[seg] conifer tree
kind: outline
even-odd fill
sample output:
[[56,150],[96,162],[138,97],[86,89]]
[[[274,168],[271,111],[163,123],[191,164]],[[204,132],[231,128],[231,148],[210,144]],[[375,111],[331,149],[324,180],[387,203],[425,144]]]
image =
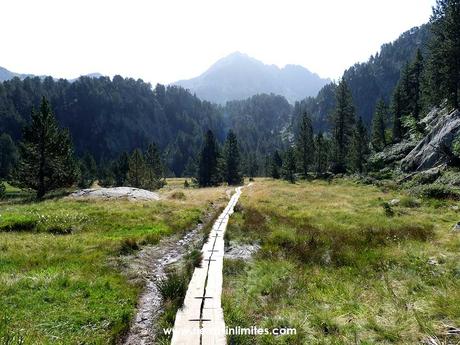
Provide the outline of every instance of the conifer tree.
[[386,145],[386,136],[385,138],[386,127],[385,122],[387,118],[388,114],[388,108],[384,100],[380,99],[376,107],[372,122],[372,129],[371,140],[372,148],[377,152],[381,152]]
[[240,153],[236,136],[231,129],[228,133],[225,143],[224,150],[224,180],[230,185],[240,185],[243,181],[243,177],[241,173],[240,160]]
[[436,4],[433,8],[433,13],[430,20],[431,24],[432,38],[429,46],[431,55],[435,58],[432,62],[436,65],[430,68],[433,89],[433,93],[437,93],[438,87],[440,96],[447,99],[450,105],[455,108],[459,107],[458,91],[460,84],[460,0],[437,0]]
[[403,105],[403,100],[402,91],[400,85],[397,85],[394,91],[393,96],[391,108],[393,118],[392,133],[392,138],[394,143],[397,143],[401,141],[403,137],[404,131],[402,124],[403,110],[404,106]]
[[342,173],[346,172],[348,158],[355,119],[355,112],[351,93],[344,79],[342,79],[337,86],[336,97],[336,108],[332,118],[332,129],[333,151],[333,171],[337,173]]
[[73,150],[71,139],[67,130],[60,129],[53,113],[47,100],[43,97],[39,111],[32,111],[31,122],[24,130],[23,139],[19,146],[20,159],[14,174],[15,183],[20,187],[29,188],[36,191],[37,198],[41,198],[49,191],[60,188],[72,186],[77,181],[78,175],[78,169]]
[[9,177],[18,159],[18,154],[17,149],[10,135],[4,133],[0,135],[0,179],[5,179]]
[[367,133],[366,128],[360,116],[353,131],[353,135],[351,149],[351,167],[354,172],[363,173],[364,169],[366,158],[368,151],[368,144]]
[[278,150],[275,150],[270,160],[270,176],[275,179],[279,179],[281,176],[281,171],[283,162]]
[[314,159],[314,143],[312,121],[305,111],[302,116],[300,122],[296,148],[298,153],[300,163],[302,172],[305,178],[308,174],[309,168]]
[[328,158],[328,144],[324,137],[322,132],[320,132],[316,135],[315,142],[315,169],[318,174],[322,174],[322,173],[326,172],[327,168]]
[[247,157],[247,170],[248,176],[251,180],[252,179],[257,175],[259,168],[257,160],[257,157],[255,153],[250,153]]
[[198,175],[197,179],[199,187],[205,187],[217,185],[220,181],[219,170],[218,164],[219,154],[217,144],[213,132],[210,130],[208,130],[205,136],[205,140],[204,145],[200,154],[198,166]]
[[81,159],[79,163],[80,171],[80,176],[78,184],[79,188],[89,188],[93,183],[96,179],[97,173],[97,165],[93,157],[90,153],[86,152]]
[[114,163],[113,168],[113,173],[115,181],[115,185],[118,186],[122,186],[126,184],[127,175],[129,170],[129,154],[126,152],[122,152],[122,153]]
[[293,147],[289,147],[285,153],[283,162],[282,171],[283,178],[291,183],[294,183],[296,179],[295,173],[297,168],[296,163],[296,159],[295,150]]
[[151,143],[148,147],[145,153],[146,173],[146,186],[150,189],[158,189],[162,187],[165,183],[164,176],[164,169],[160,153],[155,143]]
[[422,109],[422,90],[424,67],[424,61],[423,56],[420,49],[417,49],[416,55],[411,65],[410,70],[410,86],[411,108],[411,113],[415,120],[418,121],[420,117],[420,113]]
[[146,165],[142,153],[139,149],[135,149],[129,158],[129,167],[127,175],[127,182],[131,187],[142,188],[145,186],[146,176]]

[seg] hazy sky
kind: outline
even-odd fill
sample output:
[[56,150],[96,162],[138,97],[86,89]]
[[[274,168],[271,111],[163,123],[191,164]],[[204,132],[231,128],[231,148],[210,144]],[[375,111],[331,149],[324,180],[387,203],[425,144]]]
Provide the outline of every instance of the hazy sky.
[[0,65],[16,72],[70,78],[93,72],[112,76],[116,74],[144,79],[153,83],[160,82],[165,83],[193,77],[201,73],[218,59],[235,51],[243,52],[268,64],[275,64],[281,67],[287,64],[300,64],[322,76],[337,79],[347,67],[359,61],[365,61],[378,50],[381,44],[394,40],[403,32],[428,21],[435,0],[197,0],[54,0],[0,0],[0,29],[1,34]]

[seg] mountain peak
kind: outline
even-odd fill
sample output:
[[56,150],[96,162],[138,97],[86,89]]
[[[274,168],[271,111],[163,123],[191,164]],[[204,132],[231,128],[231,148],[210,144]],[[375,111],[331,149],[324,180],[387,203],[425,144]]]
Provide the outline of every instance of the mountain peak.
[[308,96],[315,96],[322,87],[330,81],[322,78],[299,65],[286,65],[283,69],[273,65],[267,65],[260,61],[244,53],[236,51],[216,61],[211,67],[198,77],[187,80],[183,80],[173,83],[188,89],[196,94],[201,98],[213,102],[223,104],[228,101],[248,98],[256,94],[265,93],[272,93],[282,95],[291,102],[303,99]]

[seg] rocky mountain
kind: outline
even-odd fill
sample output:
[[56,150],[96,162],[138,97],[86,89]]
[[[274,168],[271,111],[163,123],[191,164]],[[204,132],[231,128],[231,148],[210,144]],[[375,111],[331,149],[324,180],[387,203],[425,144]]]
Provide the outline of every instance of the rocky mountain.
[[201,75],[195,78],[187,80],[183,80],[173,83],[188,89],[202,99],[221,104],[223,104],[228,101],[245,99],[254,95],[264,93],[268,94],[272,93],[284,96],[288,101],[293,102],[304,98],[308,96],[316,96],[319,90],[330,81],[326,79],[322,79],[316,74],[301,66],[295,65],[288,65],[283,68],[280,68],[274,65],[265,65],[264,63],[239,52],[235,52],[221,59],[214,64],[205,72]]

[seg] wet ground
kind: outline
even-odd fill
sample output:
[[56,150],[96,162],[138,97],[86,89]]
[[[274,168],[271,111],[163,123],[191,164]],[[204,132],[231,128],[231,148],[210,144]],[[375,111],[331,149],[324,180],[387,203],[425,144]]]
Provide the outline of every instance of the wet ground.
[[119,343],[127,345],[147,345],[154,344],[155,338],[155,324],[162,311],[162,301],[157,286],[158,281],[165,278],[167,267],[177,262],[193,248],[198,242],[202,241],[203,235],[202,230],[205,224],[211,220],[213,212],[210,212],[203,224],[198,224],[198,226],[181,237],[173,237],[162,240],[158,245],[145,247],[134,256],[127,257],[123,259],[128,267],[127,272],[135,280],[141,280],[145,286],[144,290],[140,297],[136,315],[125,338]]

